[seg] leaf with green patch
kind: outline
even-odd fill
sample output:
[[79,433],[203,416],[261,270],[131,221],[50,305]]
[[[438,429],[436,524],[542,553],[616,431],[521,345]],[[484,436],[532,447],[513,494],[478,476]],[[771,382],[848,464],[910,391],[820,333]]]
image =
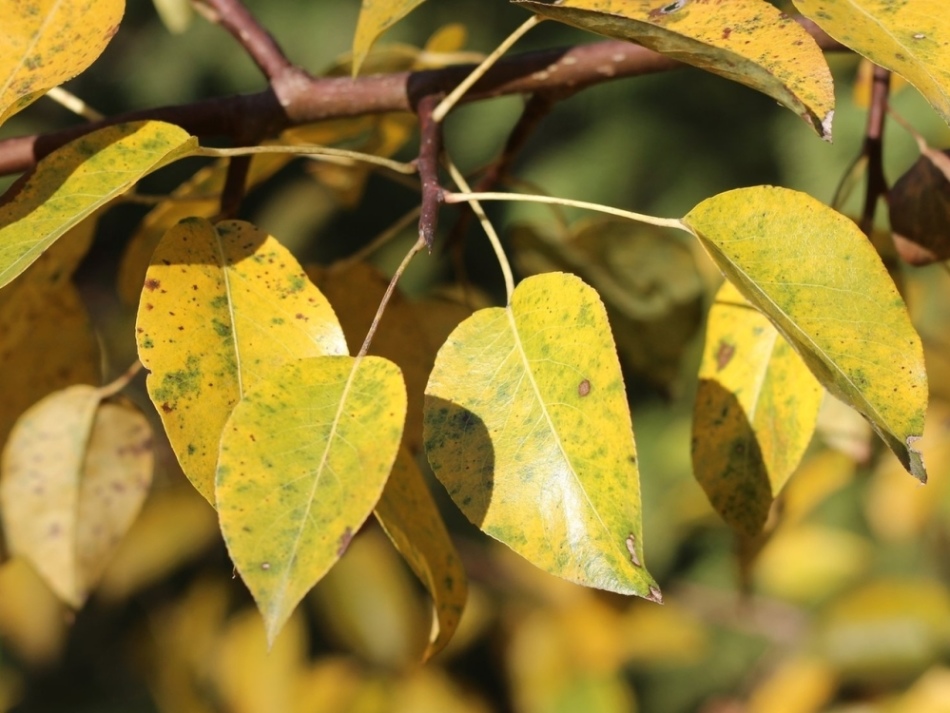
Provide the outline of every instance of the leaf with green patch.
[[362,0],[361,7],[353,43],[353,70],[351,74],[355,77],[359,72],[360,66],[365,59],[374,43],[383,33],[402,19],[425,0]]
[[851,220],[803,193],[781,188],[762,186],[728,191],[701,202],[683,218],[683,225],[696,235],[723,273],[755,307],[765,314],[799,354],[824,387],[863,414],[914,477],[926,482],[924,465],[913,445],[922,434],[928,393],[921,341],[911,323],[906,307],[873,246]]
[[154,253],[140,301],[136,328],[139,358],[150,373],[146,385],[186,476],[209,502],[215,504],[214,481],[220,437],[229,414],[248,388],[284,362],[305,357],[348,354],[345,338],[331,306],[288,251],[270,236],[245,221],[227,221],[214,225],[203,219],[187,219],[168,231]]
[[216,482],[216,495],[221,527],[230,555],[263,615],[270,644],[304,595],[335,563],[377,503],[393,465],[402,435],[406,410],[406,391],[398,366],[380,357],[340,357],[309,358],[285,362],[247,389],[228,420],[222,435]]
[[457,505],[473,523],[542,569],[576,583],[660,601],[660,591],[643,565],[639,480],[636,451],[622,374],[604,306],[596,292],[574,275],[551,273],[525,279],[514,292],[509,307],[481,309],[456,328],[439,352],[426,391],[424,440],[430,465]]
[[40,0],[33,2],[5,3],[0,31],[0,124],[50,90],[84,71],[102,52],[117,30],[124,11],[124,0]]
[[78,609],[100,577],[120,540],[136,516],[150,485],[152,469],[151,431],[146,419],[135,407],[125,402],[101,402],[108,394],[102,389],[82,384],[53,393],[33,406],[18,421],[3,452],[3,476],[0,492],[5,534],[12,553],[26,557],[61,599]]
[[821,51],[811,36],[795,21],[764,0],[731,0],[727,2],[690,2],[686,0],[566,0],[556,3],[533,0],[515,0],[515,4],[550,18],[613,38],[632,41],[667,56],[748,86],[773,98],[802,118],[824,139],[830,140],[834,101],[832,76]]
[[919,0],[896,2],[892,0],[793,0],[797,9],[835,39],[877,64],[902,76],[920,91],[946,122],[950,123],[950,42],[950,15],[943,0]]
[[715,509],[732,528],[749,537],[757,535],[765,524],[772,502],[800,461],[814,431],[824,391],[798,355],[765,317],[747,302],[733,284],[727,282],[720,288],[709,317],[693,417],[692,456],[694,474]]
[[196,139],[177,126],[155,121],[113,125],[74,140],[39,161],[34,171],[12,187],[0,202],[0,287],[4,286],[20,274],[55,241],[98,208],[127,190],[145,175],[191,152],[197,145]]
[[425,661],[440,651],[448,644],[458,627],[467,597],[467,579],[459,557],[452,543],[436,504],[413,457],[406,448],[401,448],[375,511],[376,517],[389,537],[428,591],[433,601],[433,620],[428,646],[423,656]]

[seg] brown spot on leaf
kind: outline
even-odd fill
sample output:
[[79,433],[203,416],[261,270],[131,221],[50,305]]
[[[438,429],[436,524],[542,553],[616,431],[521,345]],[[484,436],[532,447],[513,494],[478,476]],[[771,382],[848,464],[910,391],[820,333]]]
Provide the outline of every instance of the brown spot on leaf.
[[722,38],[723,40],[727,40],[731,34],[733,28],[727,27],[725,29],[724,27],[722,34]]
[[160,287],[161,285],[160,281],[153,278],[149,278],[145,280],[144,286],[147,290],[151,291],[156,289]]
[[350,527],[346,527],[339,539],[338,543],[337,556],[339,557],[343,555],[353,538],[353,533]]
[[587,379],[583,379],[578,386],[578,394],[582,397],[586,397],[590,393],[591,389],[591,382]]
[[721,340],[717,349],[716,355],[717,371],[720,371],[728,365],[735,353],[735,345],[733,345]]
[[663,604],[663,599],[662,594],[658,587],[651,585],[649,588],[649,596],[645,597],[650,601],[652,601],[658,604]]
[[175,410],[173,406],[172,406],[166,401],[161,404],[161,408],[164,413],[170,413]]
[[632,564],[638,567],[642,567],[642,564],[636,552],[636,542],[634,534],[630,533],[625,541],[626,547],[629,554]]

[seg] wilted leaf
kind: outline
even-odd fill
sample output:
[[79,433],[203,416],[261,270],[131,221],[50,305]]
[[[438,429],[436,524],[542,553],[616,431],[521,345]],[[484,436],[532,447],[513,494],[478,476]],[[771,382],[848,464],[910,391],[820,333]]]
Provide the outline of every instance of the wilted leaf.
[[16,2],[5,5],[2,28],[0,32],[0,124],[54,87],[84,71],[102,52],[117,30],[124,11],[124,0],[40,0],[36,2]]
[[767,315],[785,339],[789,341],[825,388],[863,414],[914,477],[926,482],[924,465],[913,444],[922,434],[928,392],[921,342],[912,325],[903,302],[873,247],[852,221],[805,194],[782,188],[761,186],[726,192],[701,202],[682,221],[695,233],[718,266],[750,302]]
[[40,160],[21,188],[13,187],[0,205],[0,288],[21,273],[64,233],[114,197],[124,192],[145,175],[187,154],[197,145],[196,140],[178,127],[160,122],[152,121],[116,125],[104,128],[74,140]]
[[353,43],[353,66],[352,75],[356,76],[359,72],[360,66],[374,43],[383,33],[421,4],[424,0],[362,0],[361,8]]
[[731,283],[727,282],[720,289],[709,316],[693,419],[692,455],[694,474],[716,510],[730,526],[750,537],[759,533],[766,521],[773,500],[797,466],[811,439],[824,391],[800,358],[765,317],[748,303]]
[[950,259],[950,174],[950,151],[941,152],[930,149],[922,153],[917,162],[898,179],[890,190],[888,196],[889,213],[895,246],[902,259],[912,265],[919,266]]
[[429,463],[455,502],[472,522],[542,569],[579,584],[660,600],[658,587],[643,565],[638,468],[629,410],[621,372],[604,307],[595,291],[575,277],[558,272],[525,279],[515,290],[509,307],[482,309],[457,327],[440,351],[426,391],[425,440]]
[[511,239],[516,247],[515,262],[526,272],[532,274],[561,270],[573,272],[595,288],[605,303],[622,362],[663,390],[673,389],[679,379],[682,354],[697,331],[702,319],[703,286],[690,248],[661,230],[623,220],[598,218],[583,221],[571,229],[569,238],[565,240],[552,239],[526,226],[514,231]]
[[610,37],[632,41],[675,59],[738,82],[769,95],[804,119],[823,138],[830,140],[834,98],[831,73],[817,44],[799,24],[763,0],[731,0],[727,3],[649,0],[565,0],[559,3],[542,2],[537,0],[515,0],[515,4],[553,19]]
[[102,403],[103,391],[92,386],[78,385],[52,394],[28,410],[18,421],[3,452],[3,477],[0,490],[5,532],[11,551],[28,559],[62,600],[76,608],[81,607],[142,503],[152,477],[151,433],[145,418],[132,407],[118,403]]
[[901,75],[919,90],[945,120],[950,124],[950,47],[946,40],[950,33],[950,17],[942,0],[917,0],[897,3],[887,0],[794,0],[795,5],[801,13],[811,19],[829,35],[877,64]]
[[246,390],[257,381],[272,374],[275,367],[289,360],[310,356],[347,354],[345,339],[330,304],[310,282],[292,255],[272,237],[245,222],[227,221],[214,225],[200,218],[183,221],[168,232],[154,253],[140,302],[136,329],[140,362],[150,371],[147,386],[185,475],[208,501],[214,504],[214,476],[222,430],[230,412]]
[[411,454],[404,448],[399,451],[391,474],[375,510],[375,515],[393,543],[425,586],[433,601],[433,618],[429,642],[423,658],[428,659],[443,649],[450,640],[458,627],[467,597],[467,578],[434,500]]
[[223,433],[215,487],[222,531],[234,564],[251,591],[265,619],[268,639],[271,643],[302,597],[335,563],[376,504],[394,462],[404,424],[406,404],[405,387],[397,366],[381,358],[322,357],[291,361],[269,371],[269,375],[249,387],[232,413]]

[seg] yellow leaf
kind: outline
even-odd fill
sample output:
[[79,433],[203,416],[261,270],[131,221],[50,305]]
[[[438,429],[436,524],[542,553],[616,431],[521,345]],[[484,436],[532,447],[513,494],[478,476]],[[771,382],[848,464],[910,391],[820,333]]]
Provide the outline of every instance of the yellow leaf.
[[950,696],[950,669],[942,665],[936,665],[923,674],[892,706],[888,708],[888,713],[947,713]]
[[50,90],[84,71],[101,53],[117,30],[124,11],[124,0],[40,0],[36,2],[17,2],[5,5],[2,29],[0,29],[0,124]]
[[818,660],[801,657],[785,661],[769,677],[766,681],[755,689],[750,698],[746,713],[773,713],[778,710],[784,713],[818,713],[833,697],[836,687],[835,673],[828,663]]
[[694,474],[715,508],[728,524],[747,536],[756,536],[764,526],[773,500],[797,466],[811,439],[822,398],[823,390],[800,358],[765,317],[748,303],[731,283],[727,282],[720,289],[710,313],[694,409],[692,447]]
[[360,66],[365,59],[375,41],[387,30],[394,25],[425,0],[362,0],[361,7],[353,43],[353,69],[351,74],[355,77],[359,72]]
[[344,713],[353,713],[357,710],[370,712],[367,707],[356,709],[355,702],[359,700],[364,703],[359,697],[364,684],[365,673],[352,657],[336,656],[322,656],[315,661],[310,668],[300,674],[296,684],[293,713],[313,713],[317,711],[330,711]]
[[919,0],[897,3],[887,0],[794,0],[796,8],[834,38],[877,64],[902,76],[918,89],[944,119],[950,124],[950,47],[945,39],[950,35],[950,17],[942,0]]
[[60,653],[66,640],[66,611],[65,607],[31,566],[22,558],[15,558],[0,566],[0,634],[3,638],[3,644],[16,652],[17,656],[31,665],[41,666],[51,664]]
[[28,559],[61,599],[76,608],[81,606],[98,580],[114,549],[138,512],[152,478],[151,431],[145,418],[133,407],[119,403],[102,403],[103,390],[80,384],[52,394],[33,406],[17,421],[3,454],[0,494],[6,537],[12,552]]
[[[854,461],[845,454],[832,450],[823,450],[806,459],[788,484],[783,494],[781,516],[781,522],[784,527],[801,521],[832,494],[850,483],[854,478],[856,467]],[[904,478],[907,484],[917,486]]]
[[375,510],[375,515],[393,543],[425,586],[433,601],[432,627],[424,659],[428,659],[443,649],[450,640],[458,627],[467,597],[467,578],[434,500],[411,454],[403,447],[398,454],[391,474]]
[[913,443],[922,435],[927,399],[927,384],[921,341],[911,323],[905,305],[874,248],[852,221],[803,193],[781,188],[762,186],[728,191],[701,202],[682,221],[699,239],[724,274],[754,306],[764,313],[796,350],[824,387],[863,414],[914,477],[926,482],[926,471]]
[[515,290],[509,307],[482,309],[457,327],[439,352],[425,395],[425,443],[430,465],[457,505],[474,524],[547,572],[584,585],[660,600],[659,588],[643,566],[642,530],[637,459],[624,384],[605,309],[596,292],[576,277],[556,272],[525,279]]
[[398,450],[405,418],[407,392],[397,366],[381,358],[319,357],[291,361],[269,371],[269,376],[254,383],[234,409],[223,432],[217,471],[216,492],[221,528],[232,559],[263,614],[271,644],[301,598],[342,555],[352,538],[378,501]]
[[154,253],[139,306],[136,330],[139,358],[150,373],[147,382],[149,394],[158,411],[174,451],[187,477],[207,500],[214,504],[214,477],[220,438],[227,416],[246,390],[285,361],[310,356],[347,354],[346,343],[331,306],[308,279],[292,255],[274,239],[246,222],[226,221],[215,226],[202,219],[188,219],[171,228]]
[[98,130],[69,143],[40,160],[21,188],[0,207],[0,288],[22,272],[56,240],[99,207],[124,192],[145,175],[188,153],[197,145],[196,140],[178,127],[160,122],[152,121],[116,125]]
[[[170,200],[161,203],[148,213],[126,246],[121,261],[117,278],[117,288],[120,296],[126,304],[135,305],[139,299],[151,256],[164,234],[181,220],[192,217],[211,218],[220,211],[220,194],[224,186],[229,160],[223,160],[200,170],[171,193]],[[271,176],[294,158],[288,154],[260,154],[252,157],[245,184],[249,189]]]
[[738,82],[769,95],[804,119],[826,140],[830,140],[834,101],[832,76],[819,47],[800,25],[764,0],[731,0],[727,3],[649,0],[568,0],[554,4],[532,0],[516,0],[515,4],[548,17],[606,36],[632,41],[675,59]]

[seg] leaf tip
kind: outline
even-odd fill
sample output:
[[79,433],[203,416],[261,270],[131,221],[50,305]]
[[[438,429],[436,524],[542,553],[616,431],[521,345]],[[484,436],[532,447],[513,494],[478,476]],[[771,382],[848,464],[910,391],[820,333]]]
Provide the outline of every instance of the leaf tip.
[[922,455],[914,446],[921,438],[920,436],[908,436],[905,441],[908,453],[908,470],[912,476],[919,480],[921,484],[926,484],[928,479]]
[[650,585],[648,595],[644,595],[644,598],[657,604],[663,605],[663,597],[661,592],[659,588],[655,585]]
[[820,123],[820,135],[823,140],[829,143],[833,143],[832,130],[833,118],[835,113],[833,109],[830,109]]

